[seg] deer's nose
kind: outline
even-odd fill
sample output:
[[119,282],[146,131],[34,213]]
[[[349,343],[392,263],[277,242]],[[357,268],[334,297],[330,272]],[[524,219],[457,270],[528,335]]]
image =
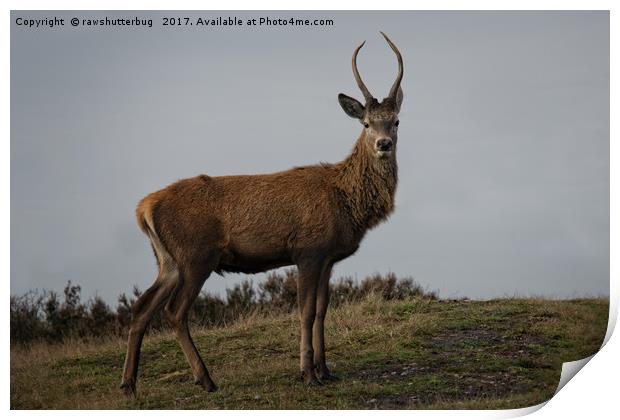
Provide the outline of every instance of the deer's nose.
[[376,141],[376,146],[377,150],[382,151],[390,151],[392,148],[393,144],[392,139],[388,138],[381,138]]

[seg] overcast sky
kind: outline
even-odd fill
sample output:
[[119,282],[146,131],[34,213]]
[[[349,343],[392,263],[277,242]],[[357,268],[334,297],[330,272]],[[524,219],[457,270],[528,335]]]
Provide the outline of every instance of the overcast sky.
[[[386,31],[404,55],[405,69],[398,156],[400,179],[394,216],[366,236],[358,253],[337,265],[334,276],[393,272],[410,277],[444,297],[492,298],[517,294],[565,297],[609,294],[609,14],[605,12],[290,12],[225,12],[91,13],[11,12],[11,294],[19,294],[34,288],[60,291],[69,279],[82,286],[86,298],[97,293],[110,302],[135,284],[144,290],[155,280],[156,266],[148,241],[135,225],[134,208],[142,197],[178,179],[205,173],[212,175],[266,173],[321,161],[336,162],[346,157],[362,127],[342,112],[336,98],[340,91],[361,98],[349,67],[352,52],[361,41],[368,40],[358,59],[361,74],[375,97],[385,97],[397,72],[395,57],[377,31]],[[215,17],[219,16],[332,18],[332,27],[161,27],[161,16]],[[16,17],[103,17],[153,18],[153,28],[25,28],[15,24]],[[202,290],[222,292],[243,277],[213,275]]]

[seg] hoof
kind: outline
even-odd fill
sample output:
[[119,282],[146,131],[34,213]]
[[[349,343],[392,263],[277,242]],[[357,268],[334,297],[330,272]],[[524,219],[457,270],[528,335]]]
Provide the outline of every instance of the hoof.
[[310,387],[320,387],[324,385],[322,382],[315,378],[314,378],[307,381],[305,381],[305,385],[309,386]]
[[195,379],[195,384],[200,386],[205,390],[208,392],[214,392],[218,390],[218,389],[217,385],[208,377],[204,377],[206,378],[199,379]]
[[120,385],[120,389],[123,391],[124,395],[128,398],[134,398],[137,396],[135,383],[131,382],[125,382]]
[[301,378],[305,385],[309,386],[310,387],[316,387],[323,386],[323,383],[319,381],[315,375],[313,374],[310,375],[305,372],[301,371]]
[[325,364],[321,364],[317,363],[315,367],[315,371],[318,378],[322,381],[338,381],[341,379],[335,375],[333,375]]

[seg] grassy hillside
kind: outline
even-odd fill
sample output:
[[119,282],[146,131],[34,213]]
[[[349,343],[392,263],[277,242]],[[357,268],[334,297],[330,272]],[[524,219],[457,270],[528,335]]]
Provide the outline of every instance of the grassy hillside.
[[329,312],[326,325],[328,365],[342,380],[319,388],[306,388],[298,378],[298,322],[296,313],[249,317],[226,327],[213,329],[193,329],[196,344],[220,390],[209,395],[193,384],[190,371],[179,346],[169,333],[149,335],[143,345],[137,400],[126,400],[119,390],[125,343],[117,338],[94,342],[77,341],[54,345],[38,344],[26,348],[15,346],[11,348],[11,408],[97,409],[132,408],[241,409],[261,408],[306,409],[411,408],[515,408],[537,404],[550,398],[558,384],[562,362],[583,358],[597,351],[605,335],[609,301],[601,299],[554,301],[534,299],[506,299],[490,301],[440,301],[414,297],[403,301],[385,301],[374,295],[356,303],[345,304]]

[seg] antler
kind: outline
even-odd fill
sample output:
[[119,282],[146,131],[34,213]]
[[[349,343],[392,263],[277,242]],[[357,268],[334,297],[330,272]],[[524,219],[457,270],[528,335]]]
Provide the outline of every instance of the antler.
[[396,55],[398,60],[399,70],[397,77],[390,91],[389,96],[391,98],[396,98],[403,76],[403,60],[401,55],[398,49],[394,44],[388,37],[386,34],[381,31],[380,32]]
[[355,79],[357,83],[365,98],[366,102],[370,102],[373,100],[373,96],[363,82],[358,71],[356,61],[359,50],[365,45],[365,40],[354,52],[352,60],[352,67]]

